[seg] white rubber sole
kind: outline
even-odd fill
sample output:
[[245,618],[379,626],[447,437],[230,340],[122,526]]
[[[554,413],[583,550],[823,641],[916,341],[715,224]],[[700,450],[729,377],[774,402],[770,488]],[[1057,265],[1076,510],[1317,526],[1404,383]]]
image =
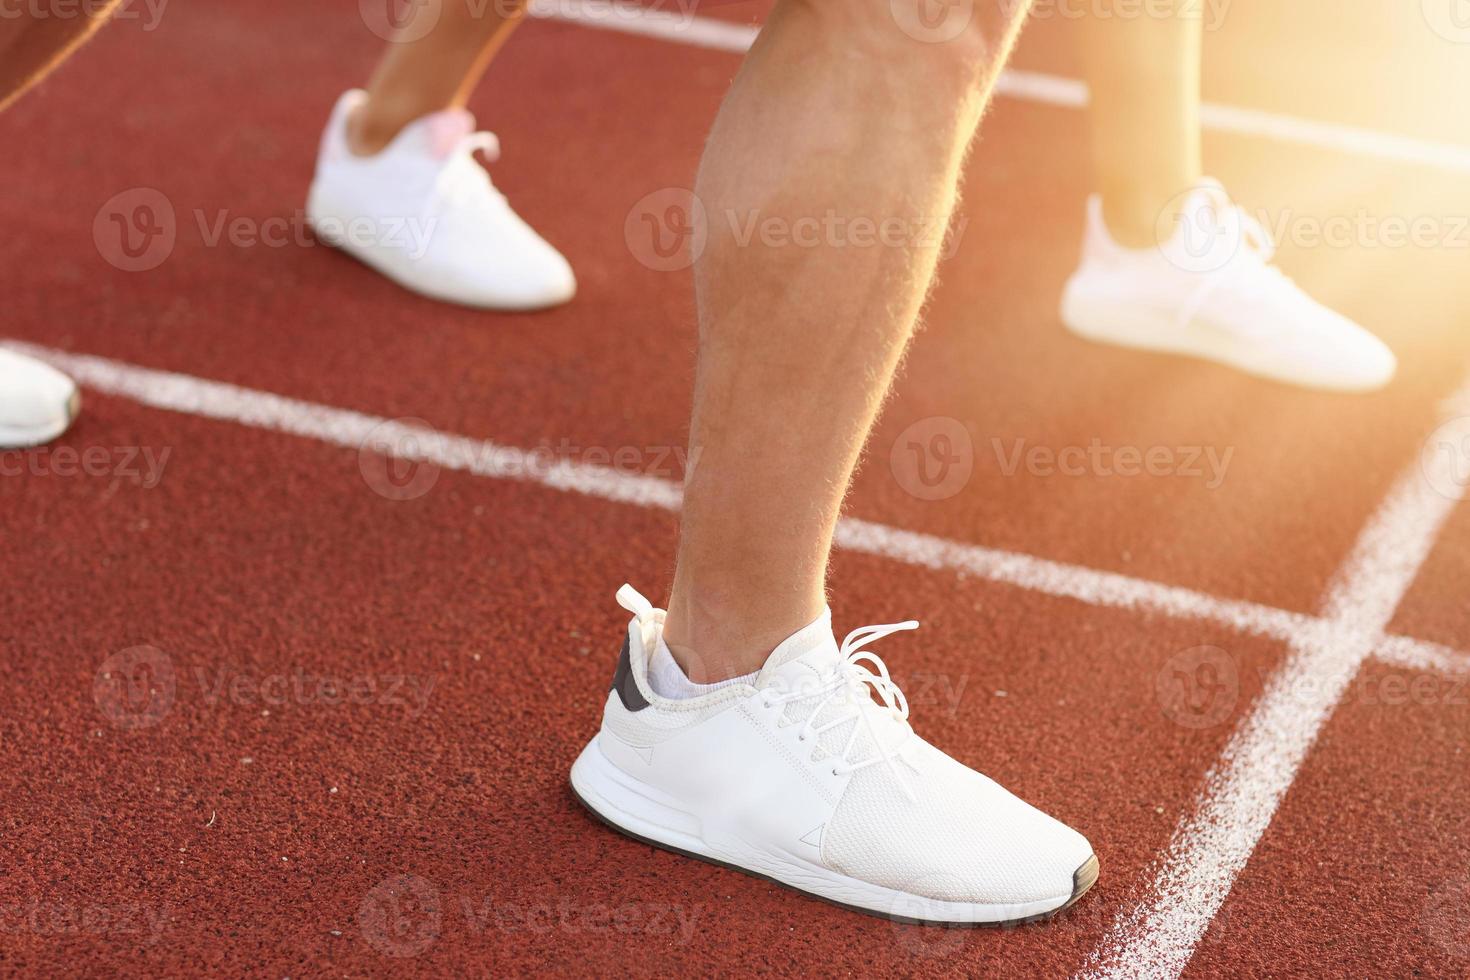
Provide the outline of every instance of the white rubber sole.
[[1072,892],[1046,900],[1019,904],[981,904],[944,901],[895,890],[842,875],[820,865],[762,851],[746,842],[724,840],[715,845],[701,835],[703,821],[666,795],[621,770],[606,757],[595,738],[585,747],[571,769],[571,786],[578,799],[602,821],[635,839],[769,880],[847,908],[903,922],[949,925],[1009,925],[1050,917],[1075,902],[1096,882],[1098,867],[1094,856],[1076,870]]
[[390,249],[357,246],[349,242],[335,241],[317,230],[318,225],[330,219],[334,223],[347,224],[349,220],[335,216],[333,210],[320,203],[314,188],[308,199],[306,217],[318,240],[354,258],[406,290],[433,300],[466,307],[497,312],[534,312],[564,305],[575,297],[575,288],[564,294],[517,300],[477,295],[445,285],[425,283],[420,275],[415,274],[412,260]]
[[80,390],[73,390],[62,414],[46,425],[25,427],[9,426],[0,421],[0,449],[22,449],[38,447],[51,442],[63,435],[71,426],[79,414],[81,402]]
[[1061,317],[1069,332],[1090,341],[1133,349],[1188,357],[1220,364],[1259,378],[1308,389],[1337,392],[1358,393],[1382,389],[1392,377],[1392,371],[1384,378],[1360,379],[1336,377],[1302,371],[1299,364],[1262,356],[1260,350],[1222,333],[1201,329],[1182,329],[1172,316],[1092,296],[1083,296],[1081,290],[1069,282],[1063,296]]

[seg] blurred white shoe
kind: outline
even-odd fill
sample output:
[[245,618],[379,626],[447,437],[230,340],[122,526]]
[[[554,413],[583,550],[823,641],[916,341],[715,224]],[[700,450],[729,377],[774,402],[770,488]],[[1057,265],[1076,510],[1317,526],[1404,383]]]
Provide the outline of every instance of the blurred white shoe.
[[80,409],[80,392],[73,381],[46,363],[0,348],[0,448],[22,448],[42,445],[62,435],[77,417]]
[[367,97],[361,90],[351,90],[340,98],[327,125],[307,206],[307,217],[318,237],[346,251],[411,291],[444,301],[495,310],[532,310],[569,302],[576,290],[575,278],[568,262],[513,211],[474,156],[477,149],[493,159],[499,150],[493,134],[474,131],[474,118],[465,110],[447,110],[424,117],[406,126],[386,148],[372,156],[356,156],[348,146],[346,131],[348,117]]
[[1271,263],[1275,247],[1259,223],[1232,204],[1219,183],[1206,180],[1185,199],[1174,235],[1155,248],[1132,249],[1116,244],[1104,225],[1100,197],[1090,198],[1081,265],[1067,283],[1060,312],[1064,323],[1075,334],[1096,341],[1211,360],[1268,379],[1309,388],[1349,392],[1371,391],[1387,385],[1396,371],[1396,358],[1384,343],[1356,323],[1316,302]]

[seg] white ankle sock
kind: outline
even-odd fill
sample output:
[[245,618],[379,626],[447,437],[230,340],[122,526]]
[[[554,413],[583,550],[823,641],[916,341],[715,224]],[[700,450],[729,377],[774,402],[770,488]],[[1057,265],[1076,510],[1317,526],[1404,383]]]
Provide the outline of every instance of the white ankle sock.
[[759,671],[733,678],[708,684],[698,684],[691,681],[677,662],[660,635],[655,652],[649,662],[647,680],[653,691],[662,697],[670,699],[686,699],[696,697],[735,684],[753,682]]

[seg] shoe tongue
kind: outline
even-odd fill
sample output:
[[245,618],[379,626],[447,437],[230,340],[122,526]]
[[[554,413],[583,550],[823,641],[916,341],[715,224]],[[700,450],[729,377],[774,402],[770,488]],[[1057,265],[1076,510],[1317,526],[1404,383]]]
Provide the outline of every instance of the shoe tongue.
[[1176,268],[1195,273],[1217,272],[1231,263],[1245,248],[1245,231],[1240,212],[1233,204],[1220,183],[1212,178],[1203,178],[1181,203],[1172,236],[1159,244],[1160,252]]
[[831,609],[824,609],[821,615],[814,621],[791,635],[772,652],[756,679],[755,686],[760,689],[766,687],[780,680],[783,685],[824,676],[837,666],[841,656],[831,628]]

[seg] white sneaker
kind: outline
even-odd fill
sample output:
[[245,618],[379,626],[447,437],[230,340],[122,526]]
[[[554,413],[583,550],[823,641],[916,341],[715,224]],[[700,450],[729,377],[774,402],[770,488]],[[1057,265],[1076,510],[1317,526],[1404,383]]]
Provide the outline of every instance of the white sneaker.
[[77,417],[80,409],[80,391],[71,379],[43,362],[0,348],[0,448],[22,448],[42,445],[62,435]]
[[914,622],[854,630],[838,649],[827,613],[780,644],[753,680],[682,701],[660,698],[646,683],[647,658],[657,645],[665,615],[626,584],[618,593],[619,603],[633,613],[599,731],[571,768],[571,783],[576,796],[601,819],[634,838],[769,879],[844,906],[905,921],[957,924],[998,924],[1045,917],[1074,903],[1097,879],[1098,864],[1088,840],[917,737],[907,723],[908,706],[879,658],[859,648],[894,631],[917,628]]
[[493,159],[499,149],[492,133],[473,133],[474,118],[465,110],[450,110],[429,115],[407,126],[379,154],[358,157],[347,147],[346,126],[349,116],[367,97],[361,90],[352,90],[340,97],[325,130],[307,205],[307,218],[320,238],[341,248],[409,290],[443,301],[496,310],[532,310],[569,302],[576,290],[575,277],[568,262],[513,211],[473,155],[480,149]]
[[1081,265],[1066,285],[1060,315],[1071,332],[1095,341],[1208,359],[1271,380],[1312,388],[1340,391],[1371,391],[1387,384],[1396,371],[1396,358],[1383,342],[1350,320],[1314,301],[1271,263],[1275,248],[1262,226],[1231,203],[1218,182],[1205,181],[1187,197],[1173,235],[1156,248],[1130,249],[1116,244],[1104,225],[1100,197],[1090,198]]

